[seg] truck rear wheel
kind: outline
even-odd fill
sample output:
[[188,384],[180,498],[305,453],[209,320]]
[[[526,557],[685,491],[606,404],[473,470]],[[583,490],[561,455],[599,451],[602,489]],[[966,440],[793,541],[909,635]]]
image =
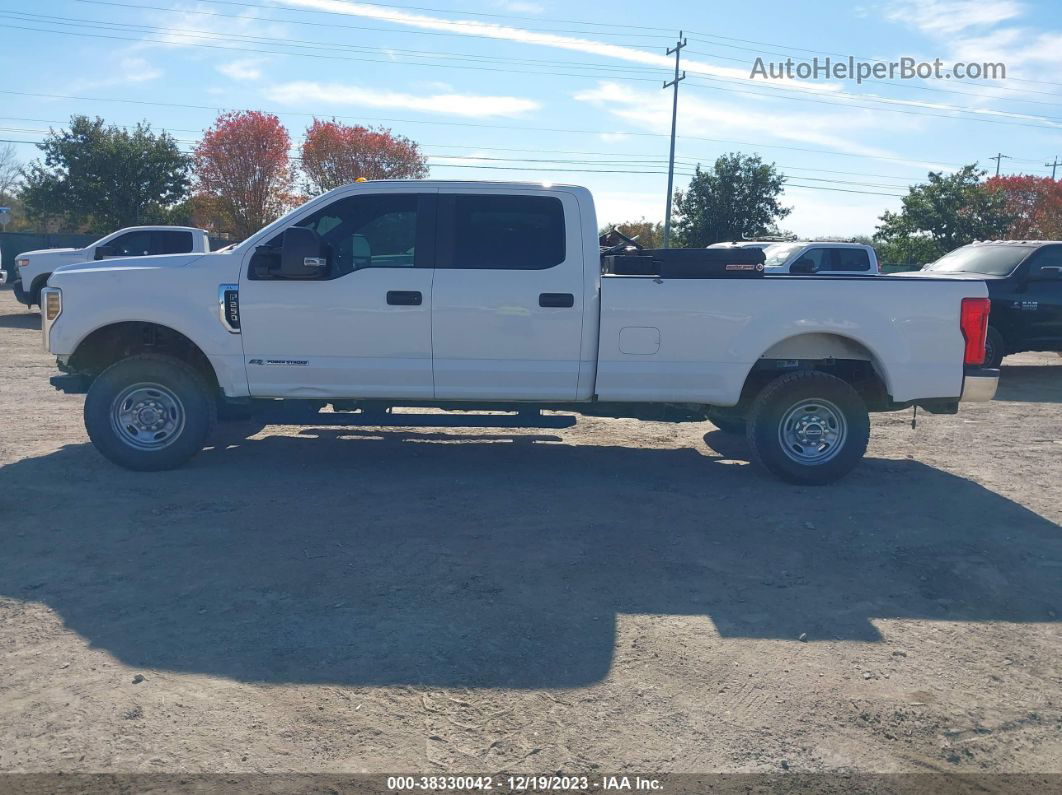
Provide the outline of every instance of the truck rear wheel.
[[105,457],[122,467],[138,471],[157,471],[175,468],[183,464],[200,450],[212,431],[216,420],[216,403],[206,380],[190,365],[179,359],[165,355],[145,354],[124,359],[110,366],[94,380],[86,398],[84,410],[85,425],[92,442]]
[[848,383],[834,376],[816,371],[804,371],[782,376],[767,384],[754,401],[749,416],[747,436],[754,461],[783,480],[796,484],[819,485],[835,481],[849,472],[864,456],[869,439],[869,415],[863,399]]

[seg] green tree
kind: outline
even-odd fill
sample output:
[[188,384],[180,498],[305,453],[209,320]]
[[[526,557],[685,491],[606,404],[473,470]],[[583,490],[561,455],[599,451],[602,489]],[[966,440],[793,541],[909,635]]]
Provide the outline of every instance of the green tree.
[[949,175],[930,171],[927,183],[912,186],[902,201],[900,213],[885,211],[874,237],[887,261],[902,263],[922,263],[931,261],[974,240],[1004,238],[1013,218],[1006,206],[1006,198],[998,192],[986,189],[982,179],[987,174],[972,163]]
[[777,222],[790,214],[791,209],[781,205],[779,199],[784,187],[785,178],[773,164],[766,163],[758,156],[730,153],[717,158],[711,171],[702,171],[699,164],[687,190],[676,192],[675,207],[678,217],[675,227],[682,244],[691,247],[701,247],[717,242],[742,240],[777,234]]
[[615,228],[628,237],[633,238],[637,237],[637,243],[645,248],[653,249],[662,247],[663,224],[659,222],[653,222],[643,218],[639,220],[617,223],[608,223],[600,229],[599,235],[604,236]]
[[27,168],[21,195],[27,214],[36,221],[59,220],[67,226],[94,232],[105,232],[126,226],[165,221],[170,208],[184,199],[188,192],[190,158],[181,152],[173,138],[164,132],[155,134],[147,122],[137,124],[131,131],[105,124],[103,119],[77,115],[71,117],[70,130],[51,131],[38,147],[43,153],[43,161],[37,160]]

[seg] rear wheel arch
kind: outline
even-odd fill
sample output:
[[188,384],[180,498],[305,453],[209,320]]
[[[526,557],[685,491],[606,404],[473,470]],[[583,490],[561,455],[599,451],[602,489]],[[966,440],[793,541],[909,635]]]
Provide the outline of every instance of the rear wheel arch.
[[871,409],[883,408],[889,403],[889,387],[880,356],[863,342],[847,336],[828,332],[811,332],[791,336],[773,344],[763,352],[746,375],[739,404],[747,409],[766,386],[778,377],[789,372],[814,371],[823,372],[846,382],[856,390]]

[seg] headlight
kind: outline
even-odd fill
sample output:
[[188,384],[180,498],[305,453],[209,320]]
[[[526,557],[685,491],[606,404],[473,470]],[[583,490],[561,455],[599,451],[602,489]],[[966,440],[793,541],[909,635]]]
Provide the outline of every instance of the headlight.
[[24,267],[28,265],[30,261],[29,258],[16,258],[16,262],[19,267]]

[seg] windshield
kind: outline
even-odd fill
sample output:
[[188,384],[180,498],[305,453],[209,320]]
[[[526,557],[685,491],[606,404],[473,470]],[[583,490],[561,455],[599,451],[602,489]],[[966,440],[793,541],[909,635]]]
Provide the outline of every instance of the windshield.
[[925,271],[969,273],[997,276],[1007,276],[1027,256],[1034,250],[1026,247],[1000,245],[998,246],[968,246],[957,249],[925,267]]
[[788,258],[796,251],[802,248],[804,244],[799,243],[791,244],[773,244],[764,249],[765,257],[765,267],[775,267],[783,265]]

